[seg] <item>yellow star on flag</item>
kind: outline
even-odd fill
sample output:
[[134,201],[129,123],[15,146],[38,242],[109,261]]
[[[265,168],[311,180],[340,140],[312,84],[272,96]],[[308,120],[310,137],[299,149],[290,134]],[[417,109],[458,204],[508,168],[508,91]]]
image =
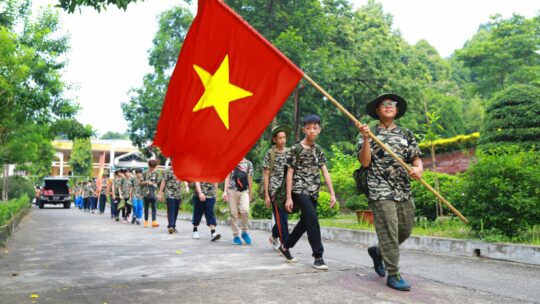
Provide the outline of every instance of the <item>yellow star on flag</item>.
[[229,82],[229,64],[228,55],[226,55],[216,72],[212,75],[202,68],[194,64],[193,66],[201,81],[205,88],[204,93],[193,109],[193,113],[206,108],[213,107],[228,131],[229,128],[229,103],[242,98],[248,97],[253,95],[252,93],[234,85]]

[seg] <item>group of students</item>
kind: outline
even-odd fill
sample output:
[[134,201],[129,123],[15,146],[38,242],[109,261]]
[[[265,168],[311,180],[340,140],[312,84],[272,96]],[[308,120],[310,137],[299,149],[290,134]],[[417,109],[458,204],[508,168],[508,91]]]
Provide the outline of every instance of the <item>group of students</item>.
[[[157,199],[166,201],[168,222],[167,231],[171,234],[176,233],[176,223],[180,207],[182,191],[190,192],[188,183],[177,180],[170,167],[161,174],[157,169],[157,160],[149,160],[148,169],[144,174],[140,169],[135,170],[121,169],[114,172],[114,176],[111,180],[104,174],[100,180],[95,179],[77,184],[74,191],[76,207],[86,212],[104,214],[108,195],[110,199],[110,219],[126,223],[130,220],[132,224],[140,225],[144,213],[144,227],[160,227],[156,220],[157,212]],[[197,229],[204,214],[211,232],[212,242],[220,239],[221,235],[215,232],[217,222],[214,212],[217,184],[193,182],[194,189],[193,238],[200,238]],[[151,209],[151,223],[148,221]]]
[[[411,290],[411,285],[403,279],[399,271],[400,246],[411,234],[414,222],[415,209],[411,191],[410,178],[420,179],[423,173],[423,165],[421,159],[421,152],[414,136],[410,130],[396,125],[395,120],[403,116],[407,109],[407,101],[397,94],[383,94],[366,104],[366,113],[378,121],[374,135],[400,158],[411,165],[412,170],[408,172],[388,153],[371,138],[372,133],[366,124],[356,125],[361,135],[357,147],[357,157],[361,166],[367,168],[368,202],[373,212],[375,228],[379,244],[368,248],[368,254],[372,258],[375,272],[382,277],[388,274],[386,284],[395,290],[406,291]],[[317,216],[317,200],[321,183],[320,174],[322,173],[331,196],[330,205],[334,206],[336,199],[322,148],[316,144],[316,140],[321,131],[321,119],[316,115],[307,115],[303,121],[304,139],[289,148],[286,147],[287,135],[291,129],[287,126],[276,126],[271,132],[273,147],[266,152],[263,164],[263,180],[266,206],[271,207],[275,221],[269,241],[280,254],[289,262],[296,262],[290,251],[306,231],[314,260],[313,267],[322,270],[328,269],[323,259],[324,248],[321,242],[320,228]],[[294,208],[300,211],[300,219],[291,233],[288,230],[288,215]],[[277,198],[277,192],[285,179],[286,185],[286,202],[284,206]]]
[[[412,165],[412,171],[408,172],[376,143],[370,137],[370,128],[366,125],[356,125],[360,133],[357,156],[361,166],[368,168],[368,200],[373,212],[375,228],[379,243],[368,248],[368,254],[372,258],[375,272],[382,277],[388,274],[387,285],[397,290],[410,290],[411,286],[399,274],[399,247],[411,234],[414,221],[414,205],[411,194],[410,178],[419,179],[423,172],[421,154],[414,136],[408,129],[399,127],[394,122],[408,110],[406,100],[396,94],[382,94],[366,105],[367,114],[378,120],[375,135],[402,159]],[[272,209],[274,224],[269,240],[275,250],[289,262],[297,262],[290,252],[305,232],[312,250],[313,267],[318,270],[329,269],[323,258],[324,250],[317,213],[317,207],[322,173],[330,196],[330,207],[334,207],[336,199],[331,179],[326,165],[327,161],[322,147],[315,142],[321,131],[321,120],[319,116],[312,114],[304,117],[302,130],[305,138],[288,148],[287,139],[291,129],[288,125],[275,126],[271,132],[272,146],[265,154],[263,164],[263,187],[266,206]],[[156,169],[157,162],[150,159],[148,172],[136,171],[134,176],[129,170],[117,170],[111,183],[103,176],[100,190],[97,181],[88,182],[76,188],[77,206],[88,212],[97,212],[96,202],[99,201],[99,214],[104,213],[107,194],[111,199],[111,218],[118,220],[121,214],[124,224],[130,216],[132,224],[139,224],[144,204],[144,226],[149,227],[148,212],[152,208],[152,227],[158,227],[156,220],[156,199],[166,200],[169,233],[175,233],[182,190],[189,192],[189,184],[176,179],[170,167],[160,176]],[[230,224],[235,245],[251,244],[252,240],[248,232],[249,216],[249,205],[252,198],[252,179],[254,168],[250,161],[244,158],[225,179],[222,199],[228,203],[230,214]],[[204,214],[213,242],[222,236],[216,232],[217,221],[214,212],[218,183],[197,182],[193,184],[193,195],[192,238],[199,239],[198,227]],[[300,218],[292,232],[288,228],[288,216],[294,210],[300,212]],[[287,196],[279,201],[276,196],[278,189],[283,189],[284,184]]]

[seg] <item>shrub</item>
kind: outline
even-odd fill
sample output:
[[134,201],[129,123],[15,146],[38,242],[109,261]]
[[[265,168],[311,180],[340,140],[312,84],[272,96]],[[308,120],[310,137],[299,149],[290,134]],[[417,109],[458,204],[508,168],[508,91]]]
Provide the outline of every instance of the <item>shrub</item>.
[[367,198],[366,196],[362,195],[358,195],[356,196],[351,198],[345,202],[345,207],[351,211],[360,210],[368,210],[370,209],[368,205]]
[[478,161],[464,175],[464,201],[468,203],[464,213],[469,219],[473,230],[480,232],[488,231],[492,233],[501,233],[507,236],[514,236],[540,222],[540,157],[537,152],[520,150],[517,146],[500,147],[496,152],[490,150],[491,154],[478,152]]
[[534,86],[524,85],[512,85],[494,96],[487,109],[481,137],[479,139],[479,144],[481,148],[487,150],[502,144],[519,145],[525,148],[529,148],[535,145],[539,148],[538,143],[540,136],[540,88]]
[[[450,138],[440,139],[433,141],[435,153],[440,153],[472,149],[476,147],[478,139],[480,136],[480,132],[476,132],[468,135],[460,135]],[[423,142],[419,143],[419,147],[424,155],[431,155],[430,144],[427,140]]]
[[[416,209],[416,215],[420,217],[424,217],[431,221],[436,220],[436,204],[438,200],[436,196],[427,189],[426,187],[416,180],[412,180],[411,183],[412,192]],[[460,176],[454,176],[442,173],[437,173],[440,187],[440,194],[457,209],[461,212],[460,208],[463,206],[462,202],[462,182]],[[435,189],[435,173],[426,169],[423,175],[423,179]],[[453,214],[442,202],[443,210],[448,214]]]
[[[8,179],[8,198],[17,198],[21,197],[25,195],[29,198],[35,198],[35,188],[31,181],[25,177],[17,176],[9,176]],[[4,191],[3,190],[3,177],[0,181],[0,192]]]
[[354,170],[360,167],[360,164],[355,155],[345,155],[337,146],[333,145],[332,148],[332,157],[330,161],[331,165],[330,173],[337,199],[340,204],[344,204],[345,207],[350,210],[358,210],[367,209],[367,200],[363,194],[358,194],[356,189],[354,180],[352,176]]
[[23,195],[18,198],[10,200],[6,202],[0,202],[0,226],[2,226],[9,222],[12,216],[16,214],[23,209],[30,207],[30,201],[28,195]]
[[320,191],[319,196],[317,209],[318,217],[321,218],[332,218],[339,214],[340,210],[340,207],[338,203],[335,204],[334,208],[330,208],[330,193],[329,193],[325,191]]
[[263,199],[257,198],[252,204],[250,208],[251,214],[252,217],[256,219],[271,219],[272,217],[272,212],[270,208],[267,208]]

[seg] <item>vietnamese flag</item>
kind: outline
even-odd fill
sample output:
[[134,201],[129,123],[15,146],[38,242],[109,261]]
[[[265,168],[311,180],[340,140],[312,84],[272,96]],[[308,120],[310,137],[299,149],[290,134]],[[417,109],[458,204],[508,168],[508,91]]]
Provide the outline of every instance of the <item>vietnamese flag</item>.
[[169,84],[153,144],[160,147],[163,154],[173,158],[173,169],[177,179],[191,181],[221,182],[247,153],[264,131],[304,74],[299,69],[232,10],[221,1],[215,0],[199,0],[198,12],[187,34]]

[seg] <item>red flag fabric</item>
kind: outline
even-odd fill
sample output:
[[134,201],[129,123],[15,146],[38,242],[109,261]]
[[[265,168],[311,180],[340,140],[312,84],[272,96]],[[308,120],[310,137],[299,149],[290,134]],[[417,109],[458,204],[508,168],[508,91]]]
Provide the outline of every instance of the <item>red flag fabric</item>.
[[169,84],[153,144],[158,146],[163,154],[173,158],[173,170],[178,180],[214,182],[221,182],[242,159],[264,131],[304,74],[290,61],[251,27],[223,2],[216,0],[198,0],[198,11],[184,42]]

